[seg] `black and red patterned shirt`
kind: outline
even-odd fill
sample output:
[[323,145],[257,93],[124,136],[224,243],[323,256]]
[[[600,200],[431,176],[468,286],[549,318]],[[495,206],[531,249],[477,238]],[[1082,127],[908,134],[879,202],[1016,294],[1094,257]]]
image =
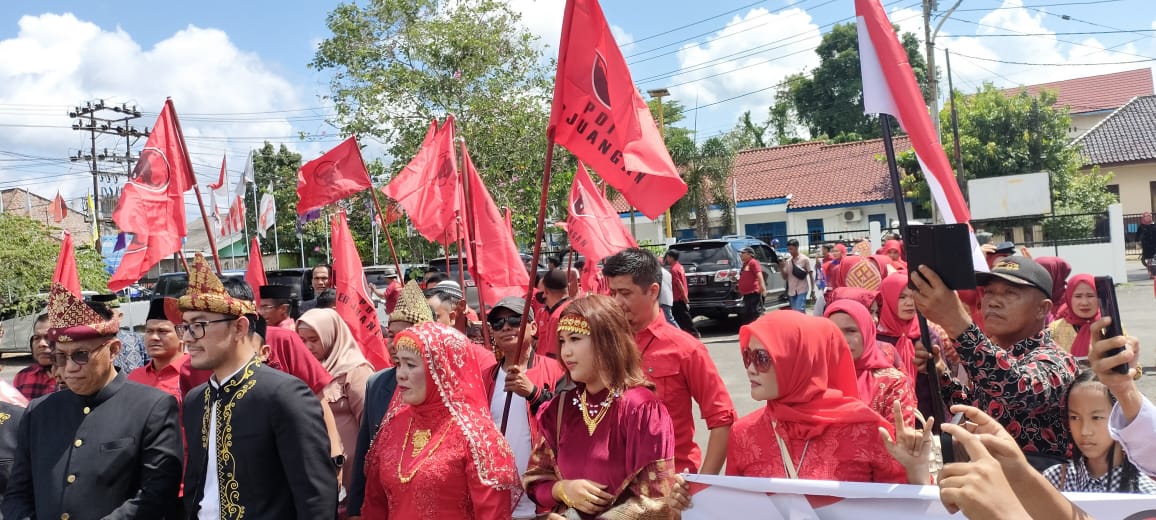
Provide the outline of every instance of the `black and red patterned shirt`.
[[1071,458],[1071,439],[1065,412],[1067,391],[1078,370],[1075,358],[1058,348],[1046,330],[1006,348],[993,344],[973,323],[957,339],[957,351],[970,379],[969,388],[965,390],[962,385],[948,374],[941,375],[945,399],[957,404],[969,404],[983,410],[1003,425],[1017,441],[1025,453]]
[[13,385],[30,401],[39,397],[55,392],[57,389],[57,382],[51,371],[51,366],[46,367],[34,362],[34,363],[23,369],[15,375]]

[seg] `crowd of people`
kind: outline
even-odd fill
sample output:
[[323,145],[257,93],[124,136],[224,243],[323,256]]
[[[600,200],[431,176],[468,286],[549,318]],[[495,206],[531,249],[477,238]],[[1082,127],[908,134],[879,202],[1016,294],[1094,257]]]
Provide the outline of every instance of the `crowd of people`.
[[[674,249],[659,257],[636,247],[572,269],[556,265],[538,277],[534,298],[505,297],[480,313],[468,306],[462,285],[437,272],[403,284],[395,270],[386,272],[387,287],[370,289],[384,301],[388,318],[381,328],[392,366],[376,371],[335,306],[329,265],[313,268],[314,300],[298,302],[291,288],[218,278],[199,254],[192,262],[186,295],[152,301],[142,341],[128,342],[112,301],[84,300],[57,284],[28,341],[34,362],[15,377],[15,397],[0,396],[0,513],[4,518],[369,519],[397,518],[558,519],[577,518],[675,518],[692,504],[685,473],[758,477],[939,485],[944,505],[974,518],[1057,518],[1073,509],[1059,491],[1156,493],[1156,448],[1148,440],[1156,430],[1156,407],[1137,391],[1139,342],[1130,336],[1106,338],[1094,282],[1056,257],[1035,259],[993,246],[976,291],[952,291],[926,266],[908,269],[897,237],[871,256],[853,255],[840,243],[814,262],[791,240],[782,267],[790,308],[763,313],[764,271],[745,250],[737,287],[747,301],[738,338],[745,372],[752,399],[766,404],[742,418],[691,317],[686,276]],[[705,445],[695,443],[695,406],[709,431]],[[939,423],[959,444],[947,447],[931,432]],[[862,287],[863,271],[875,272],[876,287]],[[963,424],[944,424],[957,412],[967,417]],[[815,316],[804,313],[809,299],[816,299]]]

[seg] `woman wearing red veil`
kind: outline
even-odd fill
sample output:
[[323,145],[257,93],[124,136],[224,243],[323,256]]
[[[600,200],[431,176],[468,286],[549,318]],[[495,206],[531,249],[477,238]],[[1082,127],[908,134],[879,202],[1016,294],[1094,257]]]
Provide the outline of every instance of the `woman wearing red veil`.
[[876,340],[876,326],[868,310],[858,300],[838,300],[827,307],[824,313],[843,333],[854,363],[860,400],[870,408],[878,413],[890,424],[894,423],[894,401],[900,401],[903,420],[908,426],[914,426],[916,403],[913,382],[893,365],[893,360],[884,352],[882,345],[887,345]]
[[366,488],[362,516],[368,519],[424,519],[463,518],[487,520],[508,520],[511,516],[514,499],[520,488],[514,456],[506,440],[496,428],[488,410],[480,363],[466,337],[452,328],[436,323],[425,323],[396,334],[394,344],[397,350],[397,389],[389,410],[366,457]]
[[[905,272],[899,272],[885,278],[881,287],[882,302],[878,324],[877,340],[893,345],[900,359],[900,368],[914,383],[919,410],[925,417],[932,417],[932,390],[926,374],[926,362],[929,358],[923,345],[912,292],[907,286],[909,275]],[[939,325],[929,322],[930,343],[949,359],[955,357],[953,341]]]
[[561,358],[567,370],[567,379],[551,402],[538,413],[543,439],[535,450],[524,478],[525,490],[537,504],[552,511],[548,518],[607,518],[616,519],[667,518],[672,512],[667,500],[675,482],[673,457],[675,440],[672,421],[663,403],[643,374],[639,355],[626,317],[610,297],[590,295],[576,300],[562,313],[558,327]]
[[897,425],[902,448],[891,442],[892,427],[859,399],[856,379],[850,353],[842,334],[830,320],[784,312],[773,312],[740,329],[740,341],[753,399],[768,401],[765,407],[742,418],[733,425],[729,440],[726,470],[728,475],[864,482],[928,484],[929,479],[930,422],[925,433],[916,433],[901,423]]

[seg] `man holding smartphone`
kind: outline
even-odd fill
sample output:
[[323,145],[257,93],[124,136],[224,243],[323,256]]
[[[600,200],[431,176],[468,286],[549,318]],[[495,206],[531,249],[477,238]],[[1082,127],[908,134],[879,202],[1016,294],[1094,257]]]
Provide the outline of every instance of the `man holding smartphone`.
[[1041,470],[1069,459],[1071,437],[1061,403],[1078,370],[1074,358],[1057,347],[1045,329],[1046,318],[1052,307],[1051,296],[1052,281],[1047,271],[1032,259],[1012,255],[995,264],[990,272],[976,274],[977,284],[984,287],[981,303],[984,331],[976,326],[958,297],[929,266],[921,266],[911,276],[916,307],[928,320],[941,326],[957,343],[956,349],[974,388],[969,392],[946,371],[941,374],[941,388],[948,402],[975,406],[1000,422],[1019,443],[1032,465]]

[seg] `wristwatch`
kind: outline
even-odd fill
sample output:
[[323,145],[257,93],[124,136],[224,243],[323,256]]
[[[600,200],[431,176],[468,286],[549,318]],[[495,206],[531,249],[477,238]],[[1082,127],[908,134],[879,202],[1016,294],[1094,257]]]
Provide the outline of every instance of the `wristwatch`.
[[346,458],[344,454],[340,454],[335,456],[331,457],[331,461],[332,461],[335,467],[340,468],[345,464]]

